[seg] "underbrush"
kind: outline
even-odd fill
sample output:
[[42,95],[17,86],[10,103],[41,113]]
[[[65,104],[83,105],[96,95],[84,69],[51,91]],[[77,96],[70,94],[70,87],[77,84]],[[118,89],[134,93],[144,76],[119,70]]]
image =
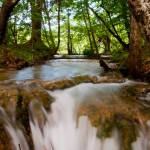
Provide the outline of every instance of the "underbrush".
[[28,46],[23,45],[21,46],[17,46],[11,47],[1,46],[0,49],[0,68],[15,68],[20,69],[24,67],[30,66],[32,65],[41,63],[50,58],[50,54],[48,50],[46,49],[38,49],[34,50],[32,49]]

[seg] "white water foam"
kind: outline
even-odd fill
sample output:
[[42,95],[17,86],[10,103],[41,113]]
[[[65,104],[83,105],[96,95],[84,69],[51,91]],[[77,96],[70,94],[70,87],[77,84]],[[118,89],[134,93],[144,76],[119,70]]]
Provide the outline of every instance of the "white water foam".
[[150,150],[150,121],[147,122],[147,127],[145,127],[143,123],[141,123],[141,127],[139,131],[139,136],[138,136],[136,141],[132,143],[132,149],[135,150]]
[[12,149],[17,150],[19,150],[21,149],[20,148],[21,146],[23,149],[20,150],[27,150],[29,150],[29,146],[28,145],[25,137],[22,131],[17,125],[15,122],[15,120],[8,117],[8,116],[4,110],[4,109],[0,107],[0,114],[5,123],[5,127],[7,131],[10,135],[12,138],[12,147],[13,145]]
[[[77,107],[77,103],[80,103],[83,99],[84,101],[84,97],[80,95],[81,97],[80,101],[74,101],[77,100],[79,95],[74,96],[74,97],[71,96],[67,93],[71,93],[74,91],[78,94],[79,90],[81,92],[77,87],[77,91],[73,90],[73,91],[69,89],[70,90],[62,91],[50,92],[52,96],[56,97],[56,101],[52,104],[51,109],[52,109],[52,113],[44,111],[46,117],[46,121],[41,131],[40,125],[38,124],[38,120],[34,117],[34,121],[30,121],[30,124],[33,137],[34,141],[34,145],[36,150],[40,150],[45,148],[47,150],[119,150],[119,145],[117,135],[115,131],[111,138],[106,138],[108,139],[101,140],[96,137],[97,131],[97,129],[91,125],[90,121],[89,121],[87,116],[81,116],[77,121],[76,111]],[[34,106],[32,105],[30,110],[34,111]],[[86,88],[83,85],[82,89],[84,87],[84,91]]]
[[[99,139],[96,137],[97,129],[91,125],[90,121],[88,120],[87,116],[82,116],[77,119],[77,110],[80,103],[88,99],[90,100],[98,98],[100,100],[111,100],[113,93],[117,92],[124,84],[117,84],[111,83],[113,84],[101,84],[97,85],[91,84],[82,84],[69,89],[51,92],[48,93],[55,98],[55,102],[51,106],[51,112],[47,112],[42,106],[40,106],[43,113],[44,119],[42,120],[38,115],[36,107],[37,103],[33,101],[30,105],[31,116],[30,117],[30,124],[33,142],[35,150],[120,150],[124,149],[120,145],[120,140],[119,140],[117,131],[114,131],[110,138],[103,139]],[[2,109],[2,117],[8,119],[5,119],[6,128],[13,140],[14,150],[29,150],[29,146],[28,146],[22,131],[18,128],[16,124],[11,122],[8,117]],[[133,150],[149,150],[145,145],[144,149],[142,140],[146,141],[149,138],[141,136],[140,135],[136,142],[133,143]],[[20,146],[19,148],[18,143]],[[142,147],[139,149],[137,148]]]

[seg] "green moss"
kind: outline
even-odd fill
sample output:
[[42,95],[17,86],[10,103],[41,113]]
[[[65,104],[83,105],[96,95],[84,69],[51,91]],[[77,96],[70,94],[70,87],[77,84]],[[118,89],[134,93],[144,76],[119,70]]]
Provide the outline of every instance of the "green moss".
[[137,89],[133,86],[128,86],[130,87],[126,87],[125,90],[127,94],[128,95],[133,96],[137,96]]
[[0,150],[12,150],[11,140],[6,131],[5,130],[4,125],[2,120],[0,118],[0,132],[1,130],[0,137]]
[[117,49],[113,51],[111,51],[111,55],[113,56],[113,60],[116,61],[121,61],[122,62],[127,59],[128,55],[128,51],[125,49],[120,48],[122,49]]
[[99,131],[97,135],[98,138],[105,138],[110,137],[115,126],[114,122],[112,121],[114,120],[108,119],[107,119],[101,123],[102,125],[101,124],[101,129]]
[[29,104],[23,105],[23,97],[20,93],[18,96],[18,100],[16,108],[16,118],[18,122],[19,123],[24,126],[24,130],[25,128],[28,134],[30,129],[29,120],[28,105]]
[[104,137],[104,139],[112,136],[112,131],[113,133],[114,129],[117,129],[119,133],[121,145],[123,145],[122,147],[126,148],[124,149],[127,150],[131,150],[131,143],[133,143],[136,139],[137,136],[136,131],[136,127],[137,123],[136,121],[129,118],[127,118],[124,116],[120,114],[117,114],[113,116],[114,117],[110,119],[106,119],[102,121],[101,121],[100,125],[101,124],[99,131],[98,129],[97,137],[101,139],[101,138],[103,139]]
[[124,150],[131,150],[131,143],[133,143],[135,141],[137,136],[136,131],[136,127],[138,124],[138,122],[137,121],[132,119],[133,118],[125,118],[127,117],[121,114],[116,114],[114,117],[114,121],[116,126],[119,131],[120,134],[122,138],[122,144],[125,146],[122,146],[126,149]]

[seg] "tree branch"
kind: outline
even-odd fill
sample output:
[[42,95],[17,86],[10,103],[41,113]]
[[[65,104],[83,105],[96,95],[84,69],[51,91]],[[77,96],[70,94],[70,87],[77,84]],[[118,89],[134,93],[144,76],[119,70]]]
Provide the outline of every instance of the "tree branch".
[[116,29],[112,21],[112,19],[110,15],[110,13],[105,7],[101,5],[101,6],[106,12],[107,13],[110,20],[112,26],[117,36],[119,36],[117,31],[116,30]]
[[100,15],[97,15],[99,14],[95,11],[94,10],[94,9],[89,6],[88,6],[91,11],[93,12],[97,19],[101,21],[107,29],[119,42],[125,49],[128,49],[129,48],[129,44],[127,44],[123,41],[122,41],[121,37],[117,34],[117,35],[109,28],[107,24]]

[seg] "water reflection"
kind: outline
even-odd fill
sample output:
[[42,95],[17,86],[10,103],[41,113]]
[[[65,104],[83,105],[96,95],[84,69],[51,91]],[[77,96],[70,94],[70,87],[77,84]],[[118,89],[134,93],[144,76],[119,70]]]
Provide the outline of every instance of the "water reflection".
[[53,59],[55,60],[51,60],[47,61],[44,65],[40,65],[32,67],[25,68],[21,70],[17,71],[13,71],[11,72],[7,71],[2,73],[0,71],[0,80],[14,79],[16,80],[35,79],[39,79],[48,80],[61,78],[66,77],[70,77],[80,75],[96,75],[101,73],[102,71],[102,70],[99,66],[98,60],[94,60],[76,59]]

